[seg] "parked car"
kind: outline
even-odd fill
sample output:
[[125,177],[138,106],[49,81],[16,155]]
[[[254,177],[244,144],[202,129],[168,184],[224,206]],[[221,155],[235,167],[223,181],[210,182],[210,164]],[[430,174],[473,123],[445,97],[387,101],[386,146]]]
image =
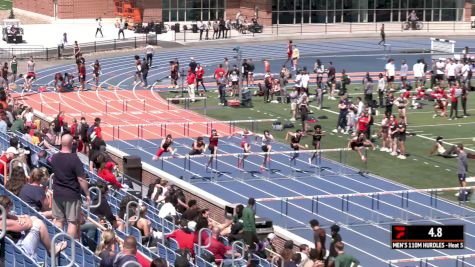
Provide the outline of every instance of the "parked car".
[[2,30],[3,40],[7,42],[8,43],[22,43],[23,41],[23,36],[24,32],[22,26],[21,28],[20,20],[16,19],[4,19],[3,22],[3,26]]

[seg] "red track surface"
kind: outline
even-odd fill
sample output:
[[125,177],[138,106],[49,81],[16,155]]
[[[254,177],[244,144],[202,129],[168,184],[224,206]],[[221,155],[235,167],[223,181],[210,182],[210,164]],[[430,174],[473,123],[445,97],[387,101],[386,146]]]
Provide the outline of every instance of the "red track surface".
[[[20,101],[49,116],[55,116],[60,109],[65,112],[66,120],[70,123],[74,117],[79,120],[83,115],[90,124],[96,116],[102,119],[102,127],[105,140],[119,139],[123,140],[144,139],[158,139],[169,133],[176,138],[188,136],[192,137],[209,134],[211,127],[216,128],[221,134],[228,134],[230,130],[228,124],[207,124],[211,119],[173,105],[169,111],[167,102],[157,94],[148,90],[133,91],[129,90],[115,90],[113,91],[95,91],[60,93],[49,92],[27,95],[15,94],[11,96],[17,97]],[[197,124],[193,124],[188,127],[187,122],[204,122]],[[176,123],[173,125],[168,125],[164,128],[165,123]],[[141,128],[140,124],[148,124]]]

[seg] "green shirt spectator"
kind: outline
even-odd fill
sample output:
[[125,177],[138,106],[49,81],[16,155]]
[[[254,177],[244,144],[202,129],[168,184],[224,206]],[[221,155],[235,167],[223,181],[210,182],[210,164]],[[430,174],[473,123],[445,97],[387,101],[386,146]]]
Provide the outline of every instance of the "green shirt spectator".
[[242,218],[243,222],[243,230],[247,232],[251,232],[255,233],[256,232],[255,221],[255,215],[254,210],[252,206],[248,206],[243,209],[243,214]]
[[24,129],[25,122],[24,121],[20,116],[21,115],[16,115],[16,119],[12,124],[10,130],[11,132],[16,133],[17,131],[23,133]]
[[335,244],[335,248],[338,253],[338,255],[335,259],[335,267],[348,267],[357,266],[361,263],[356,259],[352,255],[344,253],[344,246],[343,242],[336,242]]

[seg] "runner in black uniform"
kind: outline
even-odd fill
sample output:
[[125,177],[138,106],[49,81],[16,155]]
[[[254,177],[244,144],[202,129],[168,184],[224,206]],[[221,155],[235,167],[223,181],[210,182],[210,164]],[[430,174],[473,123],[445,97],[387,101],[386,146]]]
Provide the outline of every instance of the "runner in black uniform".
[[[291,139],[290,140],[290,146],[293,150],[297,151],[301,149],[305,149],[309,146],[302,146],[300,143],[301,138],[303,135],[301,130],[299,129],[294,133],[289,131],[286,136],[286,140],[288,140],[290,135]],[[291,158],[290,160],[292,161],[296,159],[299,155],[300,154],[296,152]]]
[[159,149],[157,150],[156,155],[153,156],[153,160],[158,160],[163,153],[166,152],[170,152],[173,157],[174,153],[175,155],[176,149],[172,149],[173,139],[171,134],[168,134],[165,139],[162,140],[161,144]]
[[[322,131],[321,125],[315,125],[314,128],[314,132],[312,136],[313,140],[312,143],[314,147],[315,150],[319,150],[320,148],[322,136],[326,135],[324,131]],[[311,164],[314,159],[316,158],[317,154],[320,155],[320,152],[315,152],[309,160],[309,164]]]
[[358,136],[350,140],[347,146],[353,150],[357,151],[357,152],[363,161],[366,161],[366,157],[362,154],[361,150],[364,149],[365,146],[370,146],[375,150],[376,148],[372,142],[366,138],[366,137],[365,133],[360,133]]
[[206,145],[205,145],[203,137],[198,137],[196,141],[194,141],[192,145],[192,149],[189,153],[189,155],[199,155],[203,153],[206,149]]

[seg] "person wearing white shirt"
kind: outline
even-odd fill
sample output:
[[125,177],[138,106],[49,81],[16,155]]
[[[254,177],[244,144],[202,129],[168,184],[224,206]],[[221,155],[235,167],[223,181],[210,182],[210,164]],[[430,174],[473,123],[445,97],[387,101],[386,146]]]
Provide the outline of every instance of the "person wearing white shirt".
[[96,30],[95,37],[97,37],[97,34],[100,33],[102,38],[103,36],[104,38],[102,31],[102,20],[101,18],[97,18],[96,20],[97,26]]
[[296,87],[300,89],[301,87],[302,89],[302,71],[298,70],[300,71],[297,71],[297,74],[294,82]]
[[306,91],[304,92],[308,92],[308,85],[310,78],[310,77],[307,71],[305,70],[307,69],[304,69],[301,76],[300,83],[301,81],[301,87]]
[[203,21],[197,21],[197,27],[200,33],[200,40],[202,40],[202,38],[204,30],[204,26]]
[[402,59],[400,70],[400,76],[401,82],[405,82],[407,81],[407,77],[409,69],[408,65],[407,64],[405,58],[403,61]]
[[414,78],[416,82],[416,86],[418,86],[420,82],[421,83],[423,84],[425,80],[424,65],[420,59],[419,59],[416,64],[413,65],[413,70]]
[[392,88],[392,87],[394,80],[395,74],[395,70],[394,59],[389,59],[386,65],[385,66],[385,72],[387,80],[388,86],[388,88]]
[[149,44],[148,44],[145,49],[146,54],[146,58],[150,68],[152,67],[153,54],[154,50],[153,46]]
[[462,82],[464,84],[467,86],[471,85],[470,84],[470,80],[468,78],[470,70],[470,67],[468,63],[466,62],[465,62],[461,70]]
[[379,74],[378,86],[378,90],[379,106],[382,107],[384,106],[384,95],[386,86],[386,82],[384,78],[382,73]]
[[449,84],[453,84],[454,83],[456,79],[455,78],[455,74],[457,65],[451,60],[449,60],[449,62],[446,66],[447,79],[448,79]]
[[444,76],[445,72],[446,64],[441,57],[438,62],[436,64],[436,70],[435,77],[438,82],[440,82],[444,80]]
[[162,205],[159,209],[158,217],[163,219],[169,216],[177,216],[176,209],[170,201],[170,197],[168,195],[165,199],[165,204]]

